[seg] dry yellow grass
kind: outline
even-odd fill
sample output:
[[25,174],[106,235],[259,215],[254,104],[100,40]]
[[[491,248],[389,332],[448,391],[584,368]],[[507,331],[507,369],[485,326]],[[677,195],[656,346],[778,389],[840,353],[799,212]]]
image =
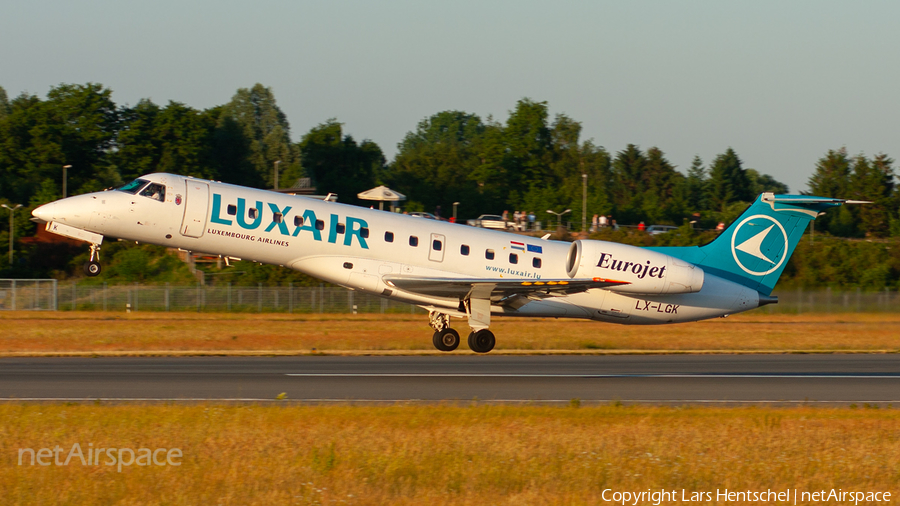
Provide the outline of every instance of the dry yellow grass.
[[[0,315],[0,354],[72,352],[85,353],[186,351],[191,352],[290,352],[369,350],[432,351],[431,330],[422,316],[398,315],[318,315],[189,313],[5,312]],[[747,314],[695,323],[658,326],[626,326],[575,320],[498,318],[492,328],[497,336],[497,352],[520,350],[572,350],[586,352],[627,350],[704,351],[900,351],[900,314],[847,313],[788,315]],[[454,319],[454,326],[464,334],[465,323]]]
[[[625,491],[660,490],[715,491],[719,489],[764,491],[768,489],[891,491],[895,500],[900,489],[900,411],[893,409],[591,407],[417,406],[329,406],[113,405],[0,404],[0,498],[8,504],[600,504],[603,489]],[[70,447],[75,443],[107,448],[180,448],[184,454],[181,467],[127,467],[85,466],[74,460],[67,466],[17,465],[18,448]]]

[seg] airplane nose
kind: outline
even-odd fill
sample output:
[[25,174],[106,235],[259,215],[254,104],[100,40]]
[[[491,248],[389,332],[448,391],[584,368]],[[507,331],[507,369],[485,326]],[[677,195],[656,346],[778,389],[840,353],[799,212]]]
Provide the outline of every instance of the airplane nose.
[[38,207],[32,213],[33,216],[45,222],[59,222],[68,224],[74,226],[86,226],[91,210],[89,197],[83,195],[68,198],[49,203]]
[[33,217],[41,220],[47,222],[53,221],[54,209],[57,203],[53,202],[35,208],[32,212]]

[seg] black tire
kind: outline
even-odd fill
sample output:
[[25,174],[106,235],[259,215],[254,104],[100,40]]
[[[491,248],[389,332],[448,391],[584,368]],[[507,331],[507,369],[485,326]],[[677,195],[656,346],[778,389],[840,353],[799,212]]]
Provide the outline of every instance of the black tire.
[[482,329],[469,335],[468,340],[468,344],[471,350],[477,353],[488,353],[495,347],[495,335],[489,329]]
[[88,261],[83,265],[84,272],[87,276],[92,277],[99,275],[101,271],[101,266],[98,262],[94,261]]
[[434,333],[433,338],[433,343],[436,348],[441,351],[446,352],[454,351],[460,345],[460,338],[458,332],[449,327],[445,329]]

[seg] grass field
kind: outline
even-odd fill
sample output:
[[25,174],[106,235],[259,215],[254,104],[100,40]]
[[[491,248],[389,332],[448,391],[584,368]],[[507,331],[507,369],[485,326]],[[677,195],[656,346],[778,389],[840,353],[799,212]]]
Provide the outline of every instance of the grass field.
[[[887,491],[900,493],[900,409],[732,408],[473,406],[367,406],[77,405],[0,403],[0,491],[5,504],[600,504],[603,490],[634,491],[667,489],[691,491],[793,489],[804,491],[829,489]],[[84,465],[75,458],[66,466],[18,465],[18,449],[63,446],[62,462],[75,442],[86,448],[179,448],[183,454],[180,466],[128,466]]]
[[[34,312],[5,312],[0,315],[0,355],[72,353],[94,354],[139,353],[301,353],[320,352],[343,353],[362,352],[437,353],[431,343],[432,331],[422,316],[398,315],[324,315],[169,313]],[[546,350],[597,353],[664,351],[778,352],[793,351],[820,352],[839,351],[900,352],[900,314],[880,313],[837,313],[792,315],[746,314],[701,322],[659,326],[626,326],[575,320],[496,318],[492,329],[498,337],[495,352],[538,352]],[[466,338],[465,322],[454,319],[454,326]],[[456,353],[468,352],[464,343]]]

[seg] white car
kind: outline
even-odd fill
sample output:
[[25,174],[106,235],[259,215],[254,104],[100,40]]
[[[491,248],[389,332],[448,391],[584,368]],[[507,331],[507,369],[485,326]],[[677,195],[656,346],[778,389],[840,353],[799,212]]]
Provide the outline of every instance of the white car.
[[656,235],[665,233],[670,232],[677,229],[678,227],[666,225],[650,225],[645,231],[650,235]]
[[503,220],[501,216],[485,214],[480,216],[474,220],[469,220],[470,224],[474,226],[484,228],[506,230],[512,225],[507,221]]

